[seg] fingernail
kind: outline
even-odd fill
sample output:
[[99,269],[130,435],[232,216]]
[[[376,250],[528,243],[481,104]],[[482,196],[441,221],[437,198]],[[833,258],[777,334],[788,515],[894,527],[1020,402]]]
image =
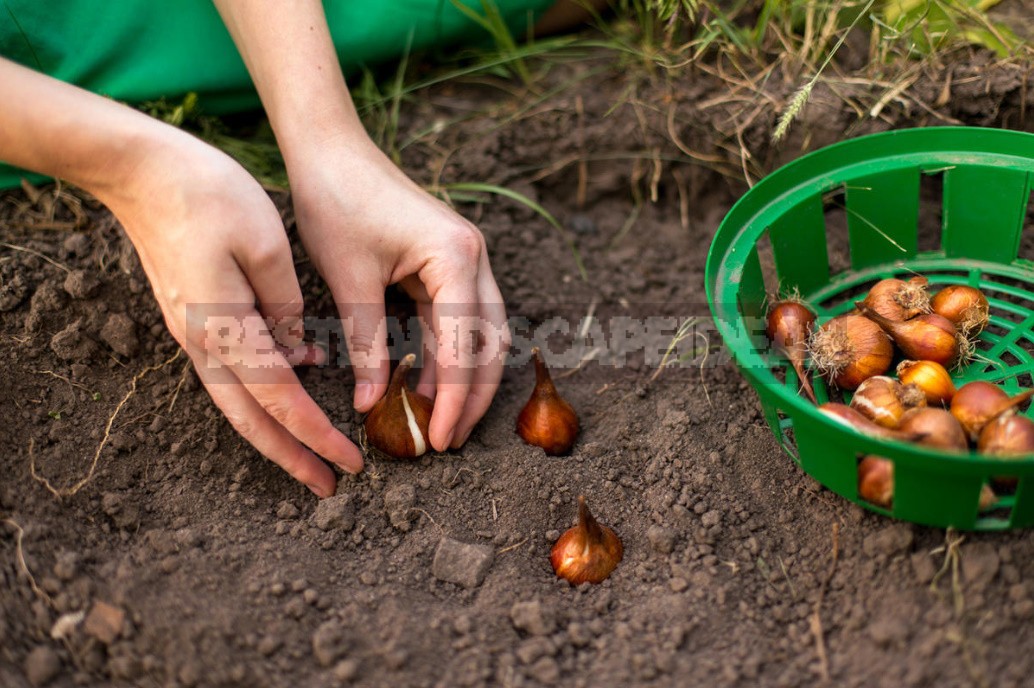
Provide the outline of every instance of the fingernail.
[[357,466],[344,463],[336,463],[337,466],[343,471],[350,474],[357,474],[362,471],[363,467],[361,463]]
[[329,497],[333,493],[328,493],[323,489],[318,486],[312,485],[307,485],[311,492],[313,492],[318,498],[323,499]]
[[472,429],[462,434],[459,438],[456,444],[457,448],[461,447],[465,444],[469,437],[472,431]]
[[329,359],[329,354],[326,348],[318,344],[313,344],[313,357],[315,366],[322,366],[326,364]]
[[355,391],[355,406],[357,409],[367,407],[373,400],[374,389],[373,385],[367,382],[358,382]]
[[448,450],[452,443],[453,438],[455,434],[455,428],[448,434],[443,450]]

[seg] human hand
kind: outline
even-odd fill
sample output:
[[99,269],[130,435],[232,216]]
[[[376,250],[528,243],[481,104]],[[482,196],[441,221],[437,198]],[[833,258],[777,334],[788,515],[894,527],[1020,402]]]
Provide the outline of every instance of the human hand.
[[435,364],[423,366],[417,391],[436,400],[430,427],[430,443],[438,451],[461,446],[489,406],[499,384],[510,339],[503,301],[490,267],[483,237],[474,225],[416,185],[365,137],[342,136],[299,150],[300,145],[291,146],[287,159],[298,229],[308,253],[327,282],[338,305],[357,382],[353,403],[360,412],[368,411],[386,390],[390,365],[384,302],[385,287],[398,283],[416,302],[427,351]]
[[102,199],[120,220],[135,245],[172,335],[185,348],[209,394],[237,431],[257,449],[322,498],[334,494],[336,481],[333,471],[318,458],[317,454],[350,472],[358,472],[364,465],[360,451],[334,426],[299,383],[291,364],[320,362],[325,353],[302,342],[302,297],[282,221],[272,201],[250,175],[226,155],[187,135],[168,127],[142,152],[130,186]]

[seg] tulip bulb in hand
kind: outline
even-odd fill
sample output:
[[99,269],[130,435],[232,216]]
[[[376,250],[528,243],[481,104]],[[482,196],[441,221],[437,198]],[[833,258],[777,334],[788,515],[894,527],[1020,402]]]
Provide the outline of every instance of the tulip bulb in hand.
[[432,400],[409,389],[406,384],[406,377],[415,360],[415,354],[409,354],[402,359],[394,372],[385,395],[376,403],[367,416],[364,425],[368,441],[379,450],[395,458],[412,458],[424,454],[430,446],[428,430],[433,408]]

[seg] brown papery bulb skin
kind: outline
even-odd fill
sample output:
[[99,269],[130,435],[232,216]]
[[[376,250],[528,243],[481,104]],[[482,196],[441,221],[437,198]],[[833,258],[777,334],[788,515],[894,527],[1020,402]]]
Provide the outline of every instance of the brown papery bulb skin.
[[918,315],[930,312],[930,298],[927,290],[928,280],[921,276],[915,276],[907,281],[894,278],[890,278],[879,281],[871,288],[864,302],[871,309],[878,314],[891,320],[902,321],[909,319]]
[[925,395],[914,385],[906,386],[888,376],[874,376],[864,381],[855,392],[851,399],[850,406],[877,424],[887,428],[897,428],[902,416],[908,409],[926,405]]
[[892,503],[894,488],[893,465],[891,461],[883,458],[872,456],[866,456],[858,464],[858,493],[861,498],[871,503],[888,509]]
[[985,425],[998,416],[1013,408],[1034,395],[1034,388],[1011,397],[1005,391],[993,384],[985,381],[973,381],[962,386],[953,397],[950,409],[953,416],[957,419],[972,441],[977,441]]
[[805,394],[813,403],[817,401],[804,365],[807,353],[807,344],[816,316],[809,308],[799,301],[791,299],[773,303],[769,308],[766,324],[766,333],[772,345],[788,359],[795,371]]
[[972,337],[980,333],[986,326],[989,320],[989,303],[987,298],[979,289],[966,285],[949,285],[937,293],[932,299],[931,304],[933,312],[942,316],[953,322],[961,333],[968,337]]
[[517,421],[517,433],[528,444],[542,448],[548,456],[558,456],[566,454],[571,450],[579,430],[579,422],[576,412],[558,393],[539,351],[537,347],[531,350],[536,373],[536,384],[531,396],[519,415]]
[[921,436],[884,427],[874,422],[857,410],[847,405],[831,402],[818,407],[819,412],[842,424],[847,426],[863,434],[877,437],[902,441],[917,441]]
[[860,312],[878,325],[890,336],[905,355],[912,359],[933,361],[945,366],[953,366],[959,357],[960,345],[957,332],[953,323],[942,316],[934,314],[924,314],[905,321],[894,321],[880,315],[860,302],[856,302]]
[[586,504],[584,496],[579,496],[578,523],[561,535],[552,548],[550,558],[552,566],[557,576],[575,585],[586,583],[598,584],[607,578],[617,566],[623,558],[623,545],[620,539],[612,529],[599,523],[591,514]]
[[1034,454],[1034,421],[1025,416],[1013,414],[1003,414],[988,423],[981,431],[977,446],[978,453],[991,456],[1010,457],[1016,457]]
[[[1025,457],[1034,454],[1034,421],[1027,417],[1008,412],[987,423],[981,432],[977,445],[977,452],[982,455],[1008,458]],[[1009,489],[1014,489],[1019,481],[1016,477],[1003,476],[992,479],[996,485]]]
[[884,374],[890,366],[893,355],[893,345],[881,328],[869,319],[857,314],[845,314],[832,319],[815,332],[809,342],[809,352],[814,363],[821,373],[840,389],[853,390],[870,377]]
[[923,445],[951,451],[963,452],[968,451],[969,445],[967,437],[962,427],[952,414],[943,409],[929,407],[912,409],[903,414],[899,427],[900,431],[922,436],[917,442]]
[[433,409],[433,401],[425,396],[408,389],[405,378],[415,361],[415,354],[408,354],[400,362],[392,376],[386,393],[374,406],[366,417],[364,425],[367,439],[371,445],[393,458],[413,458],[424,454],[430,446],[429,425]]
[[945,405],[950,403],[957,390],[947,370],[941,364],[931,361],[923,361],[905,360],[898,364],[896,371],[900,381],[904,384],[915,384],[925,395],[929,405]]

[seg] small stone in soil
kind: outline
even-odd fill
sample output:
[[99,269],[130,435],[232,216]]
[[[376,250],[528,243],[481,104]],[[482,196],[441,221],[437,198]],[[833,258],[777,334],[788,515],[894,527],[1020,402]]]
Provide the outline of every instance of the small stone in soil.
[[314,633],[312,637],[313,654],[319,664],[323,667],[328,667],[341,657],[344,652],[345,642],[345,634],[343,626],[338,621],[327,621],[320,625]]
[[544,607],[538,599],[527,601],[518,601],[511,607],[510,616],[514,627],[531,635],[548,635],[555,629],[555,619],[551,610]]
[[95,342],[83,333],[81,320],[76,320],[54,335],[50,341],[50,348],[61,359],[67,361],[80,361],[88,359],[96,349]]
[[31,685],[35,687],[43,686],[50,682],[60,671],[61,663],[57,654],[50,646],[42,645],[33,649],[25,659],[25,674]]
[[529,670],[530,676],[542,684],[549,685],[555,684],[560,679],[560,670],[556,661],[551,657],[543,657],[536,662]]
[[100,284],[99,279],[91,272],[84,270],[75,270],[69,272],[63,284],[64,291],[76,299],[84,299],[89,298],[95,294]]
[[993,580],[999,569],[1000,559],[996,549],[991,543],[984,542],[965,543],[961,549],[961,561],[963,578],[973,590],[982,590]]
[[257,651],[264,656],[268,657],[275,653],[282,645],[283,641],[278,637],[267,635],[260,640],[257,646]]
[[293,519],[298,517],[300,513],[298,507],[288,500],[283,500],[278,505],[276,513],[277,517],[281,519]]
[[97,600],[86,618],[83,627],[85,632],[106,645],[110,645],[121,633],[125,619],[125,612],[121,609],[105,602]]
[[863,542],[863,551],[870,557],[880,556],[891,557],[910,548],[914,539],[913,529],[909,524],[899,523],[889,526],[865,538]]
[[432,574],[440,580],[457,584],[470,589],[481,585],[494,560],[494,550],[490,547],[465,543],[446,537],[441,540],[437,548],[432,566]]
[[130,317],[123,313],[112,313],[108,317],[100,332],[101,339],[115,352],[126,357],[131,357],[137,353],[139,346],[139,341],[136,334],[136,325]]
[[889,616],[874,620],[869,624],[868,629],[869,634],[873,641],[882,647],[901,644],[909,637],[909,629],[907,624],[903,619]]
[[674,531],[668,528],[655,524],[650,526],[647,532],[647,538],[652,548],[657,552],[661,554],[670,554],[674,549],[676,535]]
[[359,665],[357,661],[353,659],[345,659],[337,663],[334,667],[332,671],[334,677],[337,681],[344,682],[350,681],[358,675],[359,669]]
[[390,521],[393,527],[404,532],[410,531],[411,522],[415,515],[412,511],[416,501],[416,491],[413,485],[408,483],[391,486],[384,494],[384,504]]
[[355,507],[350,495],[346,494],[341,494],[320,500],[317,504],[313,517],[314,524],[323,531],[334,530],[350,531],[353,527],[355,522]]

